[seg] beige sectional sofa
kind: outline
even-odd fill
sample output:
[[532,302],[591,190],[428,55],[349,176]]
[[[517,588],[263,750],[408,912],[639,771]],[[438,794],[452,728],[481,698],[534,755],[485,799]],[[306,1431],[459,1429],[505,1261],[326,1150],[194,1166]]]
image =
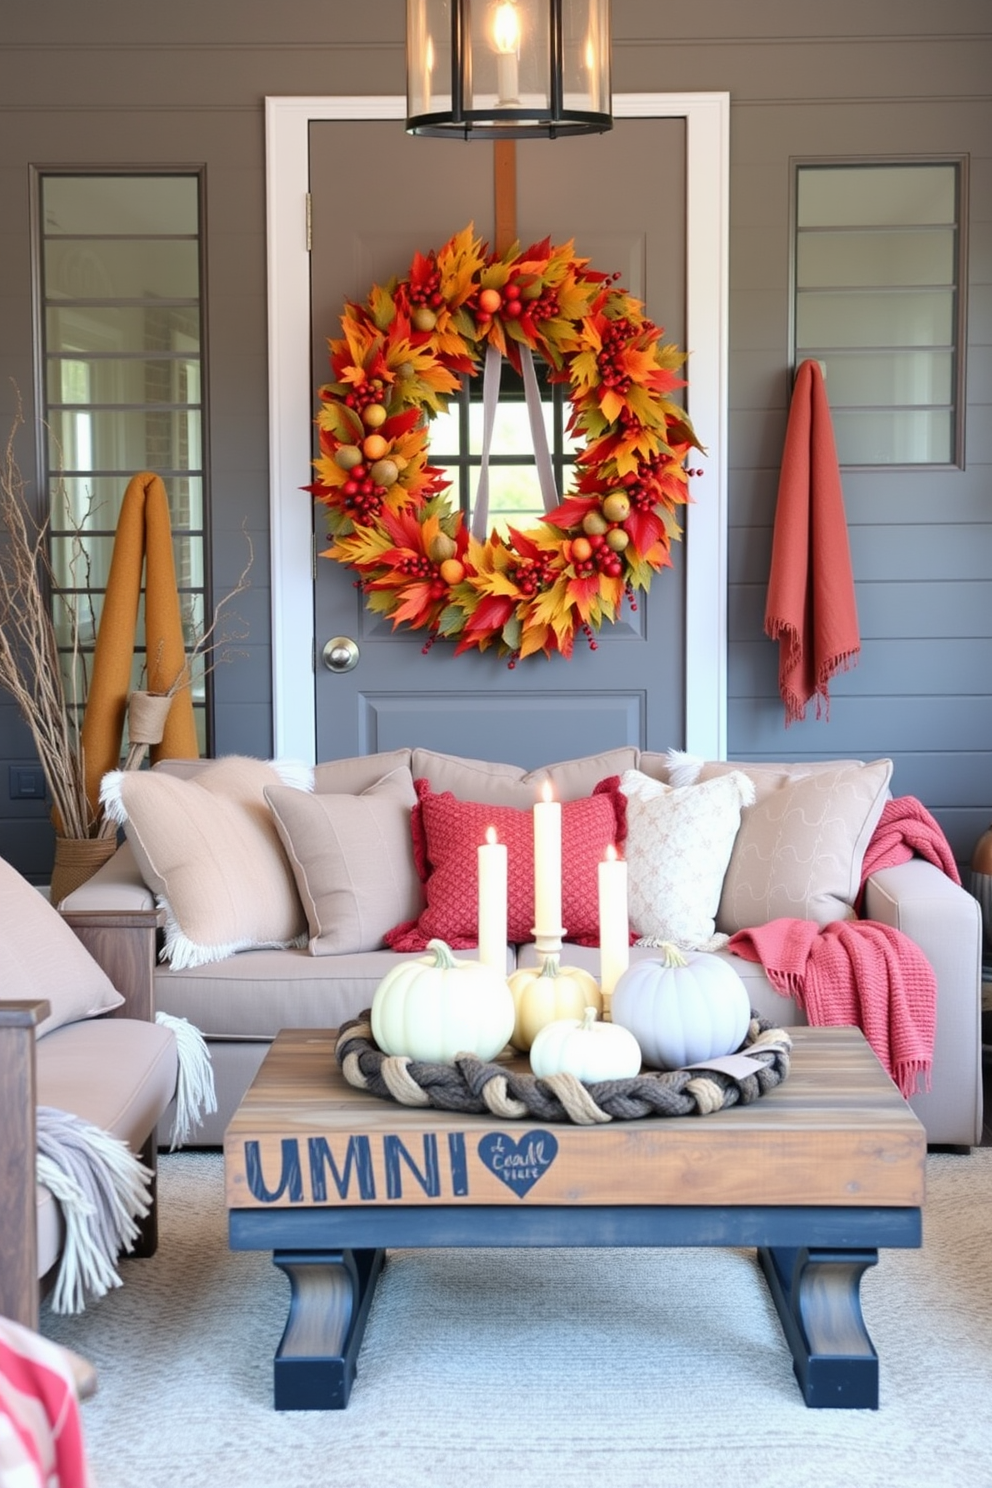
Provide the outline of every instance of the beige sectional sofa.
[[[828,761],[790,765],[707,762],[626,747],[533,770],[411,749],[323,763],[288,778],[263,761],[168,762],[138,781],[118,774],[104,783],[127,837],[114,858],[63,906],[71,911],[118,913],[165,905],[167,954],[154,971],[155,1006],[195,1024],[206,1038],[214,1063],[219,1110],[201,1127],[200,1143],[215,1145],[280,1027],[333,1027],[369,1006],[380,979],[403,952],[383,946],[383,934],[400,923],[447,930],[457,946],[461,923],[431,898],[433,873],[446,872],[450,899],[458,899],[459,876],[474,894],[467,844],[479,842],[480,802],[511,834],[528,816],[545,779],[569,816],[564,851],[565,877],[614,830],[614,808],[624,813],[625,849],[643,936],[665,937],[668,911],[697,917],[717,937],[782,916],[827,922],[854,917],[864,855],[891,789],[891,762]],[[873,874],[863,895],[862,914],[903,931],[922,949],[937,975],[937,1014],[932,1086],[911,1099],[932,1144],[970,1146],[980,1140],[982,1112],[980,1014],[981,923],[978,903],[934,863],[916,857]],[[806,1021],[796,1003],[773,988],[759,965],[732,956],[756,1011],[783,1026]],[[507,966],[537,964],[528,926],[508,948]],[[565,944],[561,961],[599,970],[596,944]],[[565,920],[589,918],[587,900],[566,898]],[[631,958],[658,954],[649,943],[631,947]],[[268,868],[250,868],[263,840]],[[231,841],[217,845],[228,829],[227,807],[235,813]],[[510,903],[511,937],[521,912]],[[616,808],[616,777],[625,806]]]

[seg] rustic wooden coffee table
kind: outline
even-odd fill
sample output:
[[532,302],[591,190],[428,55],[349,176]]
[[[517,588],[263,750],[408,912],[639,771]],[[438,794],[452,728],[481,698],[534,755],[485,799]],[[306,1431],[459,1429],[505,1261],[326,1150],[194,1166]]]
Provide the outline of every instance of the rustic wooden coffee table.
[[289,1316],[275,1359],[276,1409],[340,1409],[346,1406],[376,1282],[389,1248],[584,1246],[755,1246],[794,1358],[794,1369],[808,1407],[878,1408],[878,1358],[862,1319],[860,1280],[881,1247],[919,1247],[927,1146],[924,1130],[856,1029],[799,1029],[793,1031],[792,1071],[785,1082],[753,1104],[701,1116],[619,1122],[591,1127],[457,1115],[395,1105],[348,1086],[335,1063],[333,1031],[286,1030],[278,1036],[225,1136],[225,1170],[231,1247],[269,1250],[290,1281]]

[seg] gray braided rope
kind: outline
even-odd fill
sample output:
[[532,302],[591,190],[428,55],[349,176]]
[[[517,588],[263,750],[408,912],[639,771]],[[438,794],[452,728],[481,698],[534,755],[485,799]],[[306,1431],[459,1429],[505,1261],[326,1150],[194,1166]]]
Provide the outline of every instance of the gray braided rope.
[[384,1054],[373,1041],[370,1009],[340,1027],[334,1053],[348,1084],[399,1104],[475,1114],[490,1114],[503,1119],[533,1119],[584,1124],[655,1117],[702,1115],[739,1104],[747,1106],[779,1085],[788,1076],[791,1046],[789,1034],[753,1012],[746,1039],[738,1051],[759,1062],[760,1068],[740,1079],[717,1069],[682,1069],[674,1071],[645,1071],[635,1077],[584,1084],[569,1074],[545,1078],[514,1070],[498,1062],[485,1062],[468,1053],[458,1055],[452,1064],[422,1061]]

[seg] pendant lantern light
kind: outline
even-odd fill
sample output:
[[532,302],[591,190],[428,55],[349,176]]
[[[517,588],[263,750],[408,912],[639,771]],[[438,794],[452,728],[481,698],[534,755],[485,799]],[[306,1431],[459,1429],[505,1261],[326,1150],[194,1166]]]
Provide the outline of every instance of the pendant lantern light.
[[407,132],[420,135],[474,139],[522,139],[605,132],[612,128],[610,32],[610,0],[407,0]]

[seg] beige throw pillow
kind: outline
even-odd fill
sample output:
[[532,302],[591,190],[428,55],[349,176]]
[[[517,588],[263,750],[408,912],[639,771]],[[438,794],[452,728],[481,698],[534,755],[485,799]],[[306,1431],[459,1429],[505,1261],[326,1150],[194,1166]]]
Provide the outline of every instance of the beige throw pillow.
[[854,917],[865,851],[884,808],[893,766],[889,759],[869,763],[841,762],[832,767],[818,765],[815,772],[759,793],[756,804],[745,811],[725,879],[717,917],[717,929],[728,934],[779,918],[799,918],[823,924]]
[[356,953],[382,948],[386,932],[399,922],[418,917],[425,904],[413,857],[410,814],[417,800],[409,768],[397,768],[359,794],[310,794],[284,786],[266,786],[265,794],[290,861],[309,924],[309,949],[313,955]]
[[[164,958],[177,970],[216,961],[238,951],[266,946],[281,947],[305,943],[306,921],[291,869],[264,794],[265,788],[283,783],[283,767],[257,759],[230,756],[205,763],[192,779],[180,779],[162,771],[112,771],[103,778],[100,799],[111,818],[124,827],[144,879],[166,914]],[[298,766],[288,772],[296,779]]]
[[94,1017],[121,1006],[124,1000],[87,950],[46,898],[6,861],[0,859],[0,963],[3,973],[3,997],[17,1000],[46,999],[51,1007],[50,1015],[35,1027],[37,1038],[63,1025]]
[[635,770],[622,774],[620,788],[627,799],[627,831],[625,854],[628,865],[628,912],[632,930],[643,943],[671,942],[685,949],[703,948],[713,942],[716,914],[724,878],[741,821],[742,808],[753,801],[753,787],[745,775],[736,771],[698,786],[672,787]]

